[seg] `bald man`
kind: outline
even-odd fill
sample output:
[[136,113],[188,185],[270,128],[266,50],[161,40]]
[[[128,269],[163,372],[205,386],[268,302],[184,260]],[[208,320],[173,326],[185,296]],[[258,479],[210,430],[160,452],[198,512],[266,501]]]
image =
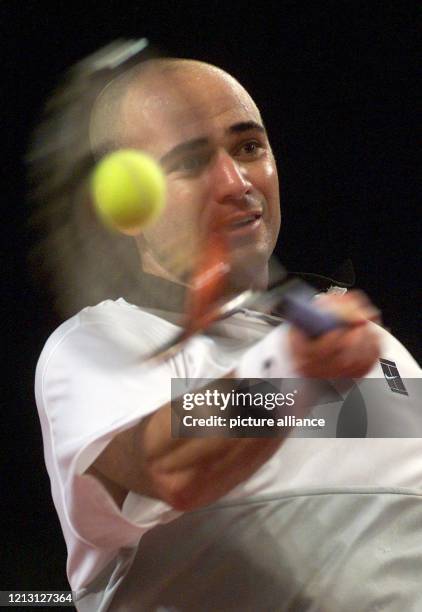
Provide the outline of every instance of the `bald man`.
[[[385,469],[385,448],[372,440],[374,480],[357,468],[358,441],[211,438],[173,439],[171,434],[170,379],[220,379],[223,389],[225,377],[260,375],[253,367],[270,348],[276,364],[273,376],[359,377],[379,371],[379,353],[403,361],[408,376],[420,371],[403,347],[369,321],[376,312],[360,294],[327,297],[349,317],[349,326],[314,341],[283,325],[273,328],[252,312],[230,318],[224,335],[198,336],[171,360],[146,371],[141,359],[178,331],[179,291],[187,281],[189,268],[179,272],[170,265],[165,247],[173,237],[183,261],[191,261],[196,250],[198,231],[204,220],[224,214],[233,272],[226,290],[227,297],[247,287],[264,288],[268,281],[268,264],[280,227],[279,185],[273,153],[259,112],[253,100],[235,79],[216,67],[193,61],[168,60],[149,63],[110,84],[98,98],[91,113],[90,136],[94,151],[127,146],[144,149],[160,162],[167,176],[168,204],[165,215],[135,238],[143,271],[154,287],[138,307],[119,298],[85,309],[62,325],[48,340],[38,364],[36,391],[53,494],[68,548],[68,576],[80,610],[217,611],[399,609],[378,607],[385,585],[380,566],[389,559],[371,539],[348,552],[349,537],[364,534],[386,508],[364,487],[397,485],[393,467]],[[370,575],[373,584],[363,596],[355,588]],[[342,475],[330,471],[341,454],[345,466]],[[416,507],[407,499],[401,499],[403,512],[411,516]],[[370,555],[385,556],[379,563],[367,562]],[[411,443],[403,459],[408,462],[415,447]],[[406,600],[394,599],[394,587],[387,594],[393,604]],[[354,557],[350,572],[345,559],[349,552]],[[412,586],[408,601],[414,604],[416,590]],[[412,472],[407,484],[412,487],[417,476]],[[356,512],[367,519],[357,525]],[[382,546],[393,545],[386,534]],[[386,482],[376,480],[382,471]]]

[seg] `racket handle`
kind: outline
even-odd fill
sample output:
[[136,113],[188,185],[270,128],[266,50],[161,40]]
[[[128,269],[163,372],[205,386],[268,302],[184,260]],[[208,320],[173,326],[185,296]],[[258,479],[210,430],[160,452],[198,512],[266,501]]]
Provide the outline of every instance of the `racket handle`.
[[317,308],[312,304],[313,293],[305,284],[300,283],[284,295],[281,307],[281,312],[283,317],[296,326],[309,336],[315,338],[327,332],[347,326],[347,322],[342,319],[331,312],[321,310]]

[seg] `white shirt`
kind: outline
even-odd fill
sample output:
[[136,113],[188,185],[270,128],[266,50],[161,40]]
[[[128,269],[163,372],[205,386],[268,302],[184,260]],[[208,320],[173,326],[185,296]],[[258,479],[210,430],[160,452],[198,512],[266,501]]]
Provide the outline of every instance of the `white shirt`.
[[[154,527],[179,519],[181,515],[162,502],[129,492],[121,511],[97,480],[84,473],[116,434],[132,426],[171,399],[171,378],[219,378],[241,363],[241,376],[257,377],[264,375],[262,364],[266,357],[278,351],[278,363],[270,376],[293,376],[289,361],[285,331],[275,330],[248,351],[248,347],[269,330],[252,312],[238,316],[222,324],[231,328],[229,336],[199,336],[193,339],[179,355],[158,367],[146,368],[142,358],[177,332],[178,327],[121,300],[104,302],[93,308],[87,308],[61,326],[47,341],[37,366],[36,381],[36,396],[43,434],[46,465],[51,479],[53,497],[68,548],[68,577],[72,588],[81,599],[80,610],[93,605],[91,586],[100,578],[104,592],[95,595],[95,608],[99,610],[127,609],[113,606],[122,597],[119,585],[136,565],[133,558],[139,542]],[[399,491],[419,497],[422,490],[422,446],[420,438],[308,439],[290,438],[258,472],[219,501],[213,508],[227,508],[240,500],[248,504],[254,500],[299,498],[323,494]],[[379,329],[383,347],[382,356],[396,364],[402,379],[420,378],[420,368],[403,346],[386,331]],[[386,381],[384,403],[390,401],[393,408],[399,401],[405,406],[406,398],[392,394]],[[319,593],[320,586],[311,585],[307,590],[316,600],[321,596],[326,603],[331,595]],[[386,379],[378,363],[368,377]]]

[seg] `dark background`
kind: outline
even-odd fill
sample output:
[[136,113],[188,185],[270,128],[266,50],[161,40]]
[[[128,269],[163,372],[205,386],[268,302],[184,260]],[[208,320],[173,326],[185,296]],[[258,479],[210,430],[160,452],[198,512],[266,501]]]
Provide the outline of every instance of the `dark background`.
[[1,98],[4,156],[2,205],[6,228],[2,235],[5,314],[3,320],[7,343],[3,362],[8,381],[3,394],[2,503],[1,589],[66,589],[64,544],[51,501],[48,480],[44,472],[41,437],[33,394],[34,369],[40,349],[57,322],[44,288],[33,285],[26,262],[30,240],[27,229],[28,205],[25,199],[25,173],[22,159],[29,135],[44,99],[66,67],[115,38],[145,36],[172,55],[197,58],[214,63],[234,74],[249,90],[261,108],[278,162],[281,181],[283,224],[278,251],[289,269],[330,274],[348,256],[354,261],[358,284],[382,308],[386,325],[420,360],[418,286],[419,211],[416,196],[416,3],[397,2],[232,2],[227,0],[195,3],[134,0],[130,2],[2,2],[0,7],[1,39],[3,44]]

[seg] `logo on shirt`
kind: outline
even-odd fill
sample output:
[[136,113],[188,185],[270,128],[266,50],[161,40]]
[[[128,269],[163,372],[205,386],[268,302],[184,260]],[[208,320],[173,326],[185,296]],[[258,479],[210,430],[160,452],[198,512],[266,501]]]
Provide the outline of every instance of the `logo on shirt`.
[[385,359],[380,359],[380,363],[386,380],[388,384],[391,391],[398,394],[408,395],[408,393],[401,378],[396,364],[392,361]]

